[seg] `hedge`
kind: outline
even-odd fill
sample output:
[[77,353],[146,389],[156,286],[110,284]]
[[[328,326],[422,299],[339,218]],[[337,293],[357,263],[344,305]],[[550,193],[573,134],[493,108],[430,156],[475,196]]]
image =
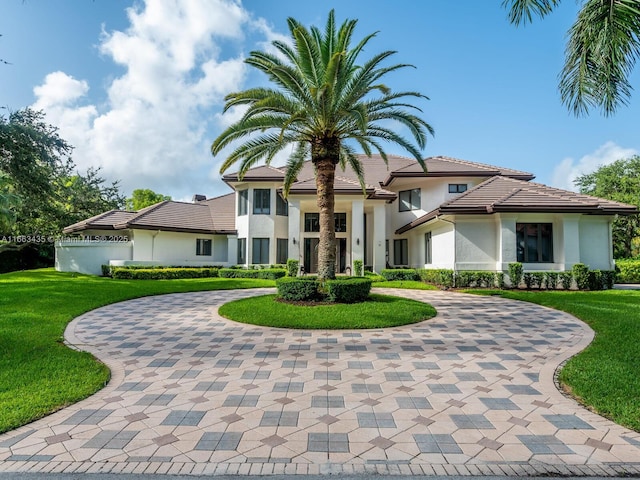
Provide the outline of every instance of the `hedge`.
[[435,285],[446,288],[450,288],[454,286],[454,271],[450,269],[418,269],[417,273],[419,277],[423,282]]
[[414,269],[384,269],[379,273],[388,281],[408,281],[419,280],[418,272]]
[[111,267],[111,276],[116,279],[149,280],[184,279],[191,278],[206,278],[218,276],[218,268],[137,268]]
[[[121,271],[126,270],[148,270],[159,271],[172,269],[191,270],[197,270],[206,269],[215,270],[217,272],[208,276],[218,277],[217,271],[223,267],[216,265],[208,265],[196,267],[194,266],[188,266],[174,265],[170,266],[154,265],[125,265],[121,266],[107,265],[101,264],[102,276],[111,277],[114,270],[117,269]],[[198,278],[196,277],[187,277],[186,278]]]
[[640,283],[640,259],[626,259],[622,260],[616,260],[616,269],[617,275],[616,280],[620,283],[628,283],[635,284]]
[[372,284],[372,279],[361,277],[353,277],[345,279],[330,280],[326,282],[326,287],[329,301],[339,303],[354,303],[366,301],[370,293]]
[[253,278],[275,280],[287,276],[287,270],[278,268],[252,269],[251,270],[230,268],[223,268],[219,270],[219,276],[222,278]]
[[473,287],[480,288],[491,288],[495,286],[495,272],[489,271],[473,271],[469,270],[467,271],[463,270],[455,273],[454,281],[456,287],[461,288]]
[[315,277],[284,277],[276,280],[276,284],[279,297],[288,301],[311,301],[318,300],[320,297],[318,291],[318,285]]

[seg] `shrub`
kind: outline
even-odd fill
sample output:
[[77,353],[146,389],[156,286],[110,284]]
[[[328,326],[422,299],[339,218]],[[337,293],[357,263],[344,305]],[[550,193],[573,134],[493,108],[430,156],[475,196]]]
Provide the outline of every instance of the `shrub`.
[[616,272],[612,270],[606,270],[601,272],[602,276],[602,282],[604,289],[611,289],[614,287],[616,276]]
[[556,289],[558,284],[559,276],[558,272],[546,272],[545,280],[547,289],[554,290]]
[[364,265],[362,260],[354,260],[353,263],[353,269],[355,277],[359,277],[363,276],[363,265]]
[[522,281],[523,277],[523,268],[522,263],[518,262],[513,262],[508,264],[508,274],[511,288],[518,288]]
[[419,279],[418,275],[415,269],[384,269],[379,273],[388,281],[411,281]]
[[626,259],[624,260],[616,260],[617,282],[622,283],[640,283],[640,259]]
[[287,271],[287,275],[290,277],[297,277],[299,268],[299,261],[294,259],[289,259],[288,258],[286,267]]
[[571,289],[571,287],[573,279],[573,273],[570,271],[564,271],[559,273],[559,283],[561,287],[565,290],[567,290]]
[[367,271],[365,268],[364,276],[372,280],[372,282],[376,283],[381,282],[385,282],[386,280],[385,278],[380,275],[376,274],[371,271]]
[[586,290],[589,288],[590,284],[589,268],[585,264],[577,263],[572,268],[573,275],[575,279],[578,290]]
[[533,287],[536,287],[540,289],[545,288],[544,282],[545,283],[546,272],[532,272],[531,274],[533,278],[533,282],[532,283]]
[[454,271],[449,269],[421,269],[417,271],[419,277],[423,282],[435,285],[446,288],[450,288],[454,286]]
[[494,282],[496,286],[500,289],[504,289],[505,287],[505,276],[504,272],[499,271],[494,273]]
[[219,276],[223,278],[252,278],[276,280],[277,279],[286,276],[287,271],[283,269],[272,269],[268,268],[262,269],[252,269],[248,270],[229,268],[223,268],[219,270]]
[[284,277],[276,280],[276,284],[279,297],[288,301],[311,301],[319,299],[318,288],[316,278],[310,277]]
[[149,280],[187,279],[188,278],[209,278],[218,276],[218,269],[210,267],[202,268],[183,268],[179,267],[175,268],[136,268],[114,267],[110,269],[111,271],[111,276],[116,279]]
[[484,271],[463,270],[455,273],[454,278],[455,287],[462,288],[472,287],[481,288],[488,288],[494,286],[494,278],[495,280],[494,272]]
[[529,291],[532,287],[534,282],[534,278],[531,272],[526,272],[523,275],[523,279],[526,287]]
[[105,277],[111,277],[111,269],[109,265],[102,264],[101,266],[102,276]]
[[602,271],[595,269],[597,270],[590,270],[588,273],[588,284],[589,290],[604,290],[605,288],[603,281]]
[[361,277],[353,277],[351,278],[326,281],[326,285],[328,296],[328,300],[331,302],[344,303],[355,303],[365,301],[369,296],[372,284],[372,279]]

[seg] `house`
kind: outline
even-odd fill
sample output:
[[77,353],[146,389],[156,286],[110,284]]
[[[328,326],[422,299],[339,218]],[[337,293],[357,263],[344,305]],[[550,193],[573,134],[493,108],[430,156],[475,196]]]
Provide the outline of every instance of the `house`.
[[[506,270],[510,262],[523,262],[525,270],[567,270],[577,263],[584,263],[593,269],[613,269],[611,224],[616,215],[637,214],[637,207],[546,186],[530,181],[535,177],[530,173],[441,156],[426,158],[427,174],[414,159],[390,155],[387,164],[378,156],[361,158],[365,175],[365,192],[352,170],[336,171],[335,186],[336,272],[351,272],[353,261],[359,259],[376,271],[389,267],[442,268],[460,270]],[[222,176],[234,193],[210,199],[196,194],[192,203],[165,201],[136,212],[110,211],[67,227],[63,233],[68,236],[56,244],[56,269],[99,274],[101,264],[223,265],[284,264],[289,258],[298,259],[306,272],[316,272],[318,259],[319,221],[313,165],[308,161],[291,187],[287,200],[282,195],[284,168],[261,166],[249,170],[241,180],[236,173]]]

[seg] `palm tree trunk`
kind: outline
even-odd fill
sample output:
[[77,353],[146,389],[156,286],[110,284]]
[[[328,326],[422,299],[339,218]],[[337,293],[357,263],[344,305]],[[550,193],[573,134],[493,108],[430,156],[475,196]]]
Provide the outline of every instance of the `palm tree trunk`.
[[336,247],[335,246],[335,231],[334,208],[335,204],[334,191],[334,184],[336,163],[330,158],[326,157],[315,162],[316,168],[317,204],[319,208],[320,235],[318,249],[318,279],[322,281],[335,278]]

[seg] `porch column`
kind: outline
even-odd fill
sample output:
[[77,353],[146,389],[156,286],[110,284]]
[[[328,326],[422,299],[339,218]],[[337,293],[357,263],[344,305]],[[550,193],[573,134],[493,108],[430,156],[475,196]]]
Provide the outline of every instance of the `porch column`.
[[358,260],[362,260],[364,263],[364,247],[365,243],[364,220],[364,200],[356,200],[352,202],[351,221],[351,270],[352,274],[356,274],[353,265],[353,261]]
[[[566,214],[562,218],[562,241],[561,243],[563,251],[559,253],[562,257],[565,271],[570,270],[576,263],[580,263],[580,242],[579,215]],[[555,251],[554,254],[559,252]]]
[[237,253],[238,235],[227,235],[228,248],[227,257],[227,263],[230,265],[236,265],[237,261]]
[[300,201],[289,198],[288,201],[288,258],[298,260],[302,263],[300,244],[302,240],[300,236]]
[[386,233],[386,211],[384,203],[380,202],[375,205],[373,218],[374,222],[373,229],[373,270],[378,273],[386,267],[385,247]]
[[497,271],[507,271],[509,263],[517,261],[517,248],[516,225],[516,221],[517,215],[499,214],[498,225],[497,223],[498,235],[498,255],[496,267]]

